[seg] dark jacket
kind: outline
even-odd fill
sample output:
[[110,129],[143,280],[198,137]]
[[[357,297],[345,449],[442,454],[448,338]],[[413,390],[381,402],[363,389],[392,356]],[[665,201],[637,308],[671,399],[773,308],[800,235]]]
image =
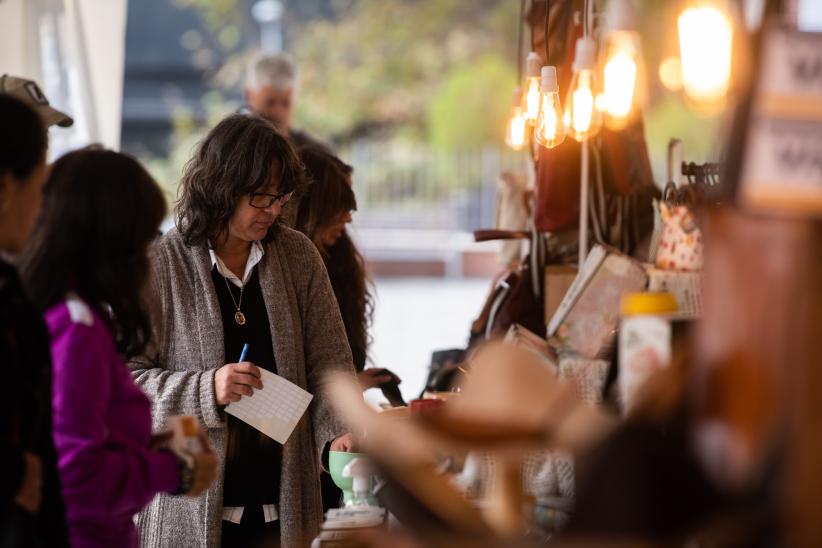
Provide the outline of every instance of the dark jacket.
[[[41,316],[28,300],[14,268],[0,260],[0,367],[2,371],[3,385],[9,388],[0,399],[0,526],[0,547],[57,547],[68,546],[68,535],[57,469],[56,456],[52,440],[51,373],[50,346],[47,330]],[[24,452],[30,452],[39,456],[42,462],[42,500],[39,514],[33,516],[15,504],[14,500],[21,487],[24,473]]]
[[[328,145],[320,141],[304,131],[292,128],[289,128],[285,136],[287,137],[294,148],[297,149],[308,144],[317,144],[327,148],[331,148]],[[236,113],[241,114],[252,115],[256,114],[248,105],[244,105],[237,109]]]

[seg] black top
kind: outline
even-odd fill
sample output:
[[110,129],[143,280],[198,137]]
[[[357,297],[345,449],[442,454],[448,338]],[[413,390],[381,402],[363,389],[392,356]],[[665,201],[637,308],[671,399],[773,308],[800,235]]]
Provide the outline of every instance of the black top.
[[287,135],[289,139],[295,148],[310,144],[322,144],[315,139],[305,131],[294,129],[289,129]]
[[[279,443],[242,421],[226,413],[228,430],[224,482],[224,506],[255,506],[279,502],[280,476],[282,465],[282,447]],[[247,321],[242,327],[234,319],[236,308],[234,301],[239,302],[240,289],[229,282],[218,272],[216,266],[212,270],[213,282],[220,305],[223,325],[226,363],[232,363],[238,360],[244,344],[248,342],[249,348],[246,360],[259,367],[277,373],[272,343],[270,325],[256,267],[244,287],[241,309]],[[233,295],[233,302],[229,290]]]
[[[50,345],[48,332],[41,316],[29,301],[14,268],[0,260],[0,373],[4,386],[10,387],[0,399],[0,547],[57,547],[68,546],[68,534],[58,476],[56,453],[52,442],[51,371]],[[24,469],[24,450],[40,457],[42,465],[42,500],[40,511],[35,518],[13,502],[21,486]]]

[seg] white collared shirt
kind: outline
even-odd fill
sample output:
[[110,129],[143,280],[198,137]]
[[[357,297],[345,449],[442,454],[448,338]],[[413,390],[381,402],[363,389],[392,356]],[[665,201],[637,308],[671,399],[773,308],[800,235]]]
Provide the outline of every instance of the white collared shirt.
[[[236,524],[240,524],[246,507],[224,507],[222,517],[223,521],[228,521]],[[278,509],[276,504],[263,505],[264,522],[269,523],[279,519]]]
[[216,263],[218,272],[234,285],[240,288],[244,286],[251,276],[253,269],[262,259],[264,255],[264,249],[262,245],[259,241],[252,242],[250,252],[246,264],[242,280],[239,279],[224,263],[211,247],[209,247],[209,253],[213,267]]

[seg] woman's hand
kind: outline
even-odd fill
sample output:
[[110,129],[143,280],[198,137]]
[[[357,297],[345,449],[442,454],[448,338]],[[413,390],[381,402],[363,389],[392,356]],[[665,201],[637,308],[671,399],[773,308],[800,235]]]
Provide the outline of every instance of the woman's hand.
[[366,369],[357,374],[358,381],[363,391],[379,386],[384,383],[393,380],[393,376],[384,369],[373,368],[371,369]]
[[259,368],[251,362],[240,362],[227,364],[217,370],[214,375],[214,383],[216,400],[219,405],[226,405],[229,403],[238,401],[244,396],[253,396],[253,388],[260,389],[264,388],[260,379],[261,375]]
[[39,509],[41,503],[42,493],[42,466],[40,458],[32,453],[24,452],[24,474],[22,486],[14,500],[15,503],[32,514],[36,513]]
[[340,452],[356,452],[356,446],[355,441],[351,433],[347,433],[334,439],[331,443],[330,448],[331,451]]

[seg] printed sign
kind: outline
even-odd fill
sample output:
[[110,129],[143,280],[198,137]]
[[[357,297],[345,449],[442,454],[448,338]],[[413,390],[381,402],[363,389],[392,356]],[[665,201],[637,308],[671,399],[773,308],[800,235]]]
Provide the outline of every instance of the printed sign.
[[763,46],[763,55],[759,68],[759,80],[753,107],[741,183],[741,201],[752,208],[775,210],[814,216],[822,216],[822,34],[801,32],[778,26],[773,26],[768,29]]

